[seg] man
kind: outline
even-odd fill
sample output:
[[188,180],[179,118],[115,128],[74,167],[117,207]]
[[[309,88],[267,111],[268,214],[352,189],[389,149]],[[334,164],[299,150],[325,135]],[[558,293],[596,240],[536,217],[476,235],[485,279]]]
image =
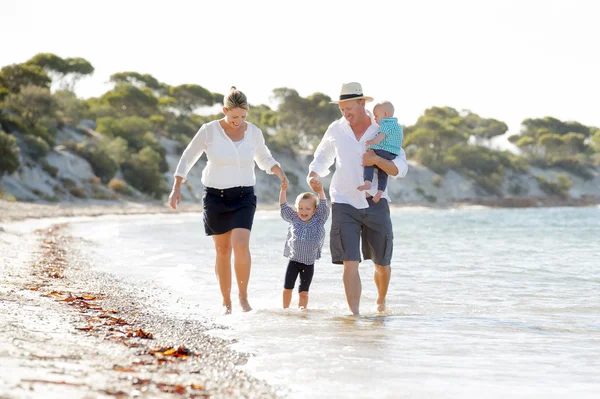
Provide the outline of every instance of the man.
[[308,183],[315,192],[320,186],[319,178],[329,174],[329,169],[335,160],[336,168],[330,184],[330,193],[332,205],[332,221],[330,237],[330,245],[333,264],[344,264],[343,280],[347,302],[352,313],[358,316],[362,286],[358,268],[361,257],[360,250],[362,237],[362,254],[365,259],[371,259],[374,263],[374,279],[378,292],[377,305],[380,312],[385,311],[385,302],[391,274],[391,261],[393,249],[393,234],[389,208],[389,197],[386,190],[378,203],[373,202],[372,197],[377,192],[377,183],[373,181],[372,189],[366,192],[357,190],[363,182],[363,166],[375,165],[386,172],[392,178],[404,177],[409,169],[403,149],[394,160],[383,159],[370,150],[366,151],[365,141],[373,138],[378,133],[378,126],[371,114],[365,108],[366,102],[374,101],[372,97],[365,96],[359,82],[343,83],[339,100],[331,102],[339,105],[342,117],[330,125],[315,152],[314,158],[309,167]]

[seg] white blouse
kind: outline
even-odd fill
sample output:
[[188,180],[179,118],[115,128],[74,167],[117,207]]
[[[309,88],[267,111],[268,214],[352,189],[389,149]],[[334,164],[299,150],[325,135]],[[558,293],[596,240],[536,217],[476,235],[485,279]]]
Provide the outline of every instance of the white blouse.
[[254,186],[256,182],[255,171],[255,163],[261,169],[272,175],[271,169],[276,165],[280,165],[272,156],[266,144],[261,130],[252,123],[247,122],[247,128],[243,139],[239,142],[232,141],[222,128],[218,120],[203,124],[184,151],[180,159],[174,176],[181,176],[185,182],[188,173],[204,152],[206,152],[208,162],[203,170],[201,180],[204,186],[221,189],[243,186]]

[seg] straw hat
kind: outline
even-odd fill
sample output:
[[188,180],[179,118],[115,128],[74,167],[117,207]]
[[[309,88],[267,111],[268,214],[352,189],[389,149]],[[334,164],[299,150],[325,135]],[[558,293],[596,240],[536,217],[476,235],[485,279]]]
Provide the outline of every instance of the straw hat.
[[373,101],[373,98],[368,96],[364,96],[361,84],[356,82],[346,83],[342,84],[342,88],[341,88],[339,100],[330,102],[330,103],[335,104],[345,101],[352,100],[365,99],[365,102],[369,102]]

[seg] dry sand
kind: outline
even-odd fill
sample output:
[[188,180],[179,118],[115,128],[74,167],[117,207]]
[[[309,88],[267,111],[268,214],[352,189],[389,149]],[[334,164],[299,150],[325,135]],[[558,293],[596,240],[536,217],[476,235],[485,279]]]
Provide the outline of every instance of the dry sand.
[[[230,342],[206,334],[207,329],[216,328],[210,320],[186,320],[183,316],[166,313],[154,303],[151,289],[141,289],[94,270],[76,238],[70,237],[68,225],[54,225],[51,218],[17,223],[13,221],[30,218],[171,212],[167,207],[148,205],[76,206],[36,205],[0,202],[0,398],[127,398],[132,397],[177,398],[212,397],[274,398],[285,394],[269,385],[246,374],[236,366],[246,363],[248,355],[230,350]],[[189,206],[185,211],[198,211]]]

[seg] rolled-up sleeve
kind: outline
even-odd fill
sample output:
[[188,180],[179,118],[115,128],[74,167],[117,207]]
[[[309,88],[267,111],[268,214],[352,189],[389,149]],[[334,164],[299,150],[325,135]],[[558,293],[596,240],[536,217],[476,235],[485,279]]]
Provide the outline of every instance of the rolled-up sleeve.
[[315,172],[321,177],[327,176],[330,172],[330,168],[333,164],[335,160],[335,149],[332,144],[331,139],[331,134],[329,128],[325,134],[323,138],[319,144],[314,154],[313,160],[309,166],[309,172]]
[[174,174],[175,177],[180,176],[185,181],[188,173],[195,164],[206,149],[207,135],[207,131],[208,129],[205,123],[198,131],[194,137],[190,142],[184,151],[180,159]]
[[398,156],[393,159],[393,162],[396,166],[399,172],[395,175],[391,175],[389,176],[395,179],[405,177],[408,171],[408,165],[405,152],[403,148],[401,148],[399,153]]
[[270,151],[266,145],[264,137],[262,132],[259,128],[255,128],[253,132],[254,135],[255,147],[254,159],[258,167],[263,170],[268,174],[272,174],[274,173],[270,170],[276,165],[280,166],[279,162],[274,159]]

